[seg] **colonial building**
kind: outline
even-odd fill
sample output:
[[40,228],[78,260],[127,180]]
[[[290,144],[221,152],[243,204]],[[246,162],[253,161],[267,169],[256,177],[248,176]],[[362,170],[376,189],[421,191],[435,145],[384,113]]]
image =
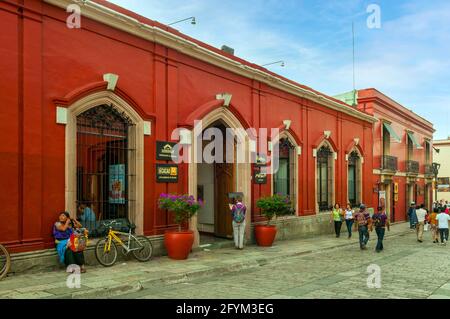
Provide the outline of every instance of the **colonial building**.
[[438,179],[436,184],[437,190],[433,195],[434,201],[440,201],[442,200],[450,202],[450,138],[444,140],[434,140],[433,144],[434,144],[433,154],[434,158],[433,161],[440,165],[439,168]]
[[347,103],[357,105],[358,109],[373,115],[377,120],[373,129],[373,173],[372,177],[373,193],[373,203],[385,204],[387,211],[390,215],[391,221],[406,221],[406,212],[411,203],[424,204],[430,209],[432,204],[433,179],[432,166],[433,159],[432,140],[434,131],[433,124],[393,100],[375,89],[371,88],[343,94],[337,97]]
[[[423,200],[422,188],[428,185],[425,176],[425,150],[429,150],[432,125],[373,90],[361,91],[357,108],[273,73],[266,69],[184,35],[174,29],[143,17],[105,1],[33,0],[6,0],[0,2],[0,42],[0,66],[2,77],[0,84],[0,178],[2,208],[0,228],[0,242],[5,243],[14,251],[27,251],[54,247],[51,228],[61,211],[68,210],[74,217],[80,204],[90,205],[96,222],[107,219],[126,217],[136,224],[136,232],[157,239],[167,230],[176,227],[170,214],[156,207],[160,193],[186,193],[204,198],[207,204],[189,226],[197,235],[197,245],[202,233],[223,237],[231,236],[227,196],[231,192],[241,192],[248,207],[248,236],[253,224],[262,220],[255,203],[260,197],[278,193],[289,195],[294,203],[297,215],[284,221],[287,231],[284,235],[301,235],[330,232],[328,211],[335,202],[374,205],[376,186],[387,190],[389,201],[396,207],[395,220],[403,220],[405,204],[415,196],[419,202]],[[196,120],[202,120],[203,129],[214,127],[222,131],[228,128],[243,129],[280,128],[280,168],[274,176],[255,179],[253,175],[258,169],[253,163],[173,163],[166,155],[172,144],[181,141],[191,156],[205,146],[192,135]],[[235,143],[244,155],[264,152],[262,145],[268,145],[268,156],[274,148],[271,138],[253,137],[249,130],[240,130]],[[80,28],[66,22],[75,11],[66,12],[70,4],[78,4],[81,9]],[[393,185],[400,183],[399,201],[393,200]],[[376,123],[373,137],[374,115],[385,121]],[[178,137],[172,133],[177,129],[183,129]],[[396,135],[401,140],[390,146]]]

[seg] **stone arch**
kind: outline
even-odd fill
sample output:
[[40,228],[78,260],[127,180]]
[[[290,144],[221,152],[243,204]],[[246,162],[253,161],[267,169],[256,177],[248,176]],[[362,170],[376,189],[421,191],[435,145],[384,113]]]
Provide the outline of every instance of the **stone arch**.
[[[251,184],[252,182],[250,156],[249,136],[238,117],[226,107],[222,106],[217,108],[212,108],[209,113],[198,119],[202,121],[202,127],[195,126],[192,128],[190,154],[191,161],[189,163],[189,181],[188,186],[189,194],[197,197],[197,151],[199,146],[195,135],[201,133],[201,131],[219,120],[226,124],[230,129],[236,129],[236,137],[241,146],[240,150],[244,152],[245,156],[245,162],[236,164],[236,183],[235,187],[237,192],[242,192],[244,195],[243,200],[247,207],[246,222],[246,237],[250,239],[251,215]],[[194,232],[195,236],[194,246],[199,246],[199,235],[197,227],[198,223],[197,215],[191,219],[190,228]]]
[[132,107],[130,103],[111,91],[100,91],[85,96],[73,102],[67,106],[65,137],[65,208],[72,214],[76,214],[77,185],[76,170],[77,151],[76,147],[77,139],[77,116],[90,109],[102,105],[112,105],[118,110],[126,114],[133,123],[133,127],[129,129],[128,138],[130,144],[136,151],[129,155],[128,161],[129,169],[134,171],[135,176],[134,181],[129,182],[129,195],[134,198],[133,208],[129,206],[129,217],[132,222],[136,224],[136,232],[142,235],[144,222],[143,223],[144,177],[144,121],[137,111]]

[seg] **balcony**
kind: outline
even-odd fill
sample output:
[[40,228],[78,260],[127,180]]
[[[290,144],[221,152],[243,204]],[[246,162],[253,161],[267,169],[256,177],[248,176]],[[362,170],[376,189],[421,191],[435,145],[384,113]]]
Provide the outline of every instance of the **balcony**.
[[425,164],[425,176],[430,177],[434,177],[434,173],[433,166],[430,164]]
[[407,160],[406,163],[406,172],[409,174],[413,174],[418,175],[419,173],[419,169],[420,167],[419,162],[410,160]]
[[382,158],[382,170],[385,171],[395,172],[394,173],[398,170],[398,158],[393,156],[383,155]]

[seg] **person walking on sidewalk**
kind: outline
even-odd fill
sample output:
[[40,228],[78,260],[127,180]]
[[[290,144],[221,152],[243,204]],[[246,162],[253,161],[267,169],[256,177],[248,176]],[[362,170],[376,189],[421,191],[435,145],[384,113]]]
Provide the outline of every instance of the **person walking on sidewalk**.
[[362,204],[359,211],[355,215],[356,226],[359,234],[359,241],[361,250],[363,250],[367,249],[366,247],[369,240],[369,227],[371,230],[371,221],[370,214],[367,212],[366,207],[364,204]]
[[438,226],[440,234],[441,239],[441,243],[442,245],[446,245],[449,235],[449,226],[450,216],[443,211],[441,211],[437,216],[436,218],[438,222]]
[[332,211],[330,223],[333,223],[334,221],[334,228],[336,236],[337,239],[338,237],[339,239],[342,226],[343,216],[343,212],[339,204],[337,203],[336,203]]
[[427,213],[425,209],[423,203],[416,211],[417,222],[416,227],[417,241],[421,243],[423,242],[423,239],[424,227]]
[[412,202],[408,211],[408,215],[410,223],[410,229],[412,229],[412,230],[416,228],[417,220],[416,210],[416,206],[415,202]]
[[375,227],[375,230],[378,238],[376,248],[376,252],[379,253],[384,249],[383,244],[386,228],[386,226],[389,232],[390,230],[390,224],[386,214],[382,207],[378,207],[378,211],[372,217],[373,226]]
[[431,232],[433,243],[439,243],[439,234],[438,225],[437,216],[440,212],[440,209],[437,207],[435,207],[430,215],[429,220],[430,225],[431,229]]
[[246,206],[242,202],[242,198],[238,197],[236,200],[235,204],[230,204],[230,207],[232,215],[233,235],[236,249],[244,249],[244,239],[246,223],[245,219],[246,215]]
[[352,236],[352,229],[354,221],[353,210],[350,204],[347,204],[347,206],[345,210],[345,215],[344,215],[347,228],[348,232],[348,238],[349,240]]

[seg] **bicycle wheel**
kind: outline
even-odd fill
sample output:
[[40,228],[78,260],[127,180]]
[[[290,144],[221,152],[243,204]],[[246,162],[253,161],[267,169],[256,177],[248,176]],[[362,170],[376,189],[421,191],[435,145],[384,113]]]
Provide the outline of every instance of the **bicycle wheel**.
[[132,253],[137,260],[143,262],[149,261],[152,256],[153,251],[153,247],[151,242],[147,237],[143,236],[136,236],[136,239],[130,239],[132,240],[130,249],[134,249],[139,247],[141,248],[137,250],[133,250]]
[[95,250],[95,254],[96,258],[100,264],[106,267],[108,267],[112,266],[116,263],[118,254],[117,248],[114,242],[111,242],[110,250],[106,252],[106,248],[108,244],[108,238],[104,238],[100,240],[96,243]]
[[4,278],[7,274],[9,271],[11,264],[11,258],[9,253],[3,245],[0,245],[0,280]]

